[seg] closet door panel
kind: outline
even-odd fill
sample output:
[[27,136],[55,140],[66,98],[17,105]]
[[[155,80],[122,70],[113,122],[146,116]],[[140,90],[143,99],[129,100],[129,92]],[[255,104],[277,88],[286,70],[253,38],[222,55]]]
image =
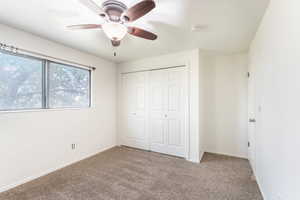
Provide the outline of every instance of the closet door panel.
[[151,136],[151,140],[152,144],[160,145],[164,145],[165,141],[165,134],[164,125],[165,121],[160,118],[152,118],[151,122],[150,123],[151,130],[150,130],[152,134]]
[[126,134],[127,139],[140,140],[144,140],[146,136],[145,133],[145,119],[141,118],[140,119],[136,117],[129,117],[127,121],[127,131],[126,129],[127,136]]
[[168,123],[167,121],[168,127],[168,145],[179,146],[179,147],[183,145],[182,143],[181,132],[181,125],[179,120],[175,119],[168,119]]
[[139,148],[148,150],[148,146],[147,127],[146,101],[146,73],[133,73],[129,74],[124,74],[122,78],[123,92],[123,98],[124,102],[123,107],[123,126],[121,142],[123,146],[124,145],[136,148]]
[[149,91],[150,89],[149,96],[149,120],[150,150],[158,152],[165,153],[164,150],[165,145],[167,137],[166,135],[165,106],[166,102],[165,95],[165,75],[164,71],[160,70],[156,70],[158,71],[153,71],[149,72]]
[[[150,91],[149,95],[150,97],[150,102],[149,134],[151,139],[150,142],[150,150],[162,153],[183,157],[185,156],[185,97],[186,99],[184,82],[185,74],[185,68],[174,68],[170,69],[160,70],[150,72],[149,78],[150,86],[149,85]],[[158,119],[160,123],[157,123]]]
[[167,70],[167,81],[166,85],[167,89],[167,97],[168,101],[166,111],[167,114],[168,134],[167,146],[169,154],[180,156],[184,157],[185,149],[185,135],[186,137],[185,124],[186,93],[185,91],[186,87],[185,82],[185,68],[176,68]]

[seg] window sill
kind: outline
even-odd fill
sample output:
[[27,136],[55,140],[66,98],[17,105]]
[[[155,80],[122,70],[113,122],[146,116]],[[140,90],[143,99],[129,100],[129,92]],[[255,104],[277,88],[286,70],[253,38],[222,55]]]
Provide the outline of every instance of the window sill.
[[3,114],[8,114],[19,113],[23,113],[40,112],[57,111],[64,111],[81,110],[86,110],[94,108],[92,106],[90,107],[74,108],[61,108],[45,109],[34,109],[22,110],[18,110],[4,111],[0,111],[0,115]]

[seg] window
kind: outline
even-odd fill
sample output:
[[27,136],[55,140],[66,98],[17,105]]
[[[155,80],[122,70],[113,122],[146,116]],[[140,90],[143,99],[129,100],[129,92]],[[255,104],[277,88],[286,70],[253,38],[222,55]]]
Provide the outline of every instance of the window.
[[68,65],[53,62],[43,59],[39,59],[32,57],[9,53],[0,52],[0,111],[24,110],[33,109],[69,108],[73,108],[90,107],[90,92],[91,78],[90,70],[83,69]]
[[90,90],[89,86],[90,80],[90,75],[88,70],[84,70],[60,64],[54,63],[50,63],[49,66],[49,107],[52,108],[76,107],[88,107],[90,104],[89,98],[90,94]]
[[6,54],[0,52],[0,110],[18,110],[23,109],[42,108],[42,70],[43,62],[40,60],[31,59],[24,57]]

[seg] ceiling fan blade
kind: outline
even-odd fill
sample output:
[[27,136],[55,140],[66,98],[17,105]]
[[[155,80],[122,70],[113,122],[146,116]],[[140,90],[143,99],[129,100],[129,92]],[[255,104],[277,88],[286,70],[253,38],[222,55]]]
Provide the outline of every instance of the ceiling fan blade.
[[124,15],[126,19],[130,22],[134,21],[141,17],[145,15],[153,9],[156,7],[155,2],[152,0],[143,0],[143,1],[135,5],[127,10]]
[[139,28],[133,27],[128,27],[128,33],[129,33],[135,36],[150,40],[156,40],[158,36],[155,34],[145,30]]
[[102,8],[96,4],[93,0],[79,0],[80,3],[94,12],[99,15],[100,14],[104,12]]
[[75,25],[67,26],[67,28],[73,30],[88,29],[101,29],[102,27],[102,25],[98,24],[82,24],[78,25]]
[[122,41],[119,41],[111,40],[112,45],[115,47],[120,46],[121,42]]

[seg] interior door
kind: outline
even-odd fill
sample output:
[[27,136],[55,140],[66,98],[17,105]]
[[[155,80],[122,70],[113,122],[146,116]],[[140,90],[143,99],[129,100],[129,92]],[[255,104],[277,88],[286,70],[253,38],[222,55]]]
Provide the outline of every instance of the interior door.
[[122,105],[123,109],[122,132],[122,136],[121,141],[122,145],[149,150],[149,141],[147,133],[147,116],[146,111],[147,113],[146,105],[147,101],[146,96],[146,83],[147,73],[143,72],[137,73],[122,74],[123,96],[123,101],[124,105]]
[[150,150],[157,152],[183,157],[185,156],[185,144],[186,138],[185,122],[186,100],[187,95],[186,94],[185,67],[180,67],[168,69],[151,71],[149,75],[149,124],[150,146]]

